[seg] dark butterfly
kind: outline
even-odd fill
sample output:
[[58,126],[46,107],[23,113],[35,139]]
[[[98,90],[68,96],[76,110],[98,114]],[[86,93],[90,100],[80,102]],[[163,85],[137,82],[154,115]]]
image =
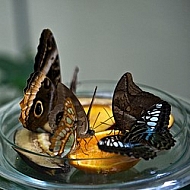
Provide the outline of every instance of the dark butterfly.
[[154,95],[148,92],[142,91],[133,81],[131,73],[127,73],[122,76],[117,85],[114,92],[112,105],[113,117],[114,115],[116,129],[119,129],[120,133],[118,135],[114,135],[102,138],[98,143],[99,148],[104,151],[110,152],[114,152],[130,156],[134,156],[136,159],[141,157],[145,159],[153,158],[156,156],[156,152],[160,150],[167,150],[174,146],[175,141],[172,136],[168,128],[171,107],[169,103]]
[[24,99],[20,102],[21,112],[19,120],[23,125],[26,128],[32,131],[36,132],[40,129],[44,130],[51,134],[50,139],[51,144],[50,149],[57,151],[59,146],[59,154],[64,151],[64,148],[69,140],[72,136],[72,144],[75,144],[77,138],[84,138],[93,135],[94,131],[90,129],[89,122],[89,115],[85,113],[84,109],[75,95],[72,90],[76,90],[76,84],[78,69],[76,69],[73,80],[71,84],[71,90],[65,86],[65,85],[61,83],[60,68],[58,52],[55,40],[52,33],[49,29],[44,29],[41,35],[40,42],[38,47],[38,51],[35,59],[34,70],[27,81],[27,85],[24,91]]

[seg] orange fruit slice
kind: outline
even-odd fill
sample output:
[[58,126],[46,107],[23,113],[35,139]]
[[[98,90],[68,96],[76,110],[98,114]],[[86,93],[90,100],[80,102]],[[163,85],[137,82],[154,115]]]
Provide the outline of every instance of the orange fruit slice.
[[102,151],[98,148],[97,144],[100,139],[106,136],[112,135],[118,133],[110,130],[105,131],[96,133],[94,137],[82,139],[80,140],[78,148],[76,148],[76,150],[71,151],[69,155],[70,163],[71,165],[80,170],[82,170],[89,173],[105,173],[103,174],[119,172],[126,170],[132,167],[139,162],[140,159],[137,159],[113,153],[110,153]]

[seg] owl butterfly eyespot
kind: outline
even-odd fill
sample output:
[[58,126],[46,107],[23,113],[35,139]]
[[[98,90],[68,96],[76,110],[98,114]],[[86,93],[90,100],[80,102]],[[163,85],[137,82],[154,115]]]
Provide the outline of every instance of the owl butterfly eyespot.
[[41,101],[37,101],[35,105],[34,112],[35,117],[37,118],[41,116],[43,112],[43,106]]
[[148,92],[141,90],[133,81],[131,73],[125,73],[121,78],[117,84],[113,96],[112,109],[115,122],[116,129],[120,129],[120,134],[107,137],[105,137],[98,142],[98,145],[101,150],[109,152],[114,152],[131,156],[138,158],[142,158],[147,159],[155,157],[157,152],[161,150],[167,150],[174,146],[175,142],[168,128],[171,107],[169,103],[154,95]]

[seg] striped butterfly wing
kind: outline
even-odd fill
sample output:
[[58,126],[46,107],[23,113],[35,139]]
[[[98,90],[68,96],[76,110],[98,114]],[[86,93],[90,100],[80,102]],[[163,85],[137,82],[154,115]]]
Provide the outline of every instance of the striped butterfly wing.
[[131,140],[126,137],[131,134],[130,133],[126,133],[126,136],[122,135],[114,135],[105,137],[101,139],[98,143],[98,147],[102,150],[106,152],[117,153],[122,154],[120,155],[125,155],[136,158],[142,158],[146,160],[153,159],[155,156],[156,158],[156,151],[154,148],[142,143],[134,141],[129,141]]
[[166,101],[162,101],[162,102],[155,104],[142,115],[140,119],[137,119],[136,124],[131,127],[130,131],[133,135],[129,136],[128,138],[133,141],[134,140],[153,147],[159,150],[167,150],[174,146],[175,142],[168,128],[171,106]]

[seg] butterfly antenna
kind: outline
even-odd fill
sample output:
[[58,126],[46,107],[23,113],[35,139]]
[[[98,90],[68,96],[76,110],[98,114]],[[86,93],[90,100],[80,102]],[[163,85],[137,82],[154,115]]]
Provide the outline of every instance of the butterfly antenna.
[[99,126],[104,124],[105,125],[111,125],[107,123],[105,123],[111,119],[111,120],[114,125],[114,122],[112,118],[114,117],[112,116],[110,116],[110,115],[105,107],[103,107],[104,110],[108,116],[108,119],[104,120],[106,121],[99,122],[101,123],[94,128],[98,128]]
[[78,74],[79,70],[78,66],[77,68],[76,66],[75,68],[72,79],[70,85],[70,90],[74,93],[76,93],[77,79]]
[[106,108],[103,107],[103,108],[107,114],[109,118],[110,119],[111,119],[113,123],[115,122],[112,120],[113,116],[110,116],[110,115],[106,109]]
[[[98,128],[100,125],[104,124],[107,125],[111,125],[105,122],[110,121],[108,120],[112,119],[113,116],[110,116],[109,118],[104,121],[100,122],[101,123],[94,128]],[[113,123],[114,123],[114,122],[113,121]]]
[[[90,105],[87,113],[87,118],[89,122],[90,118],[89,120],[90,117],[90,112],[92,108],[93,103],[94,101],[97,89],[97,86],[96,86],[94,91]],[[90,129],[88,129],[88,133],[91,133],[89,134],[94,135],[95,131]]]
[[97,121],[100,114],[100,112],[99,112],[94,122],[92,128],[94,129],[98,127],[94,127]]
[[94,101],[97,89],[97,86],[96,86],[94,91],[92,99],[87,113],[87,118],[89,119],[91,109]]

